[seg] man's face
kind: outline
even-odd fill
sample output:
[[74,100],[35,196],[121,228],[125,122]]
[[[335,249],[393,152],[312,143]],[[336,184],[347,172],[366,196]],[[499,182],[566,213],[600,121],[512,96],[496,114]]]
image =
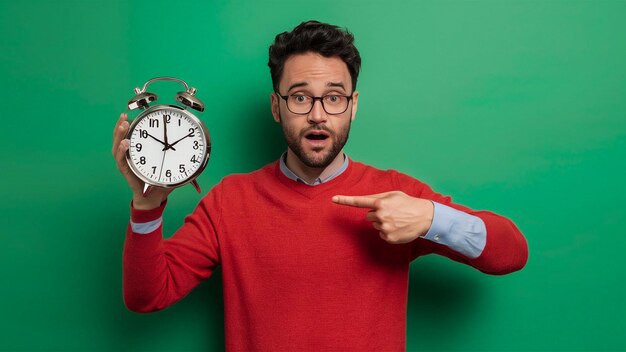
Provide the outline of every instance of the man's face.
[[[341,151],[348,138],[351,122],[355,117],[358,99],[358,92],[354,92],[353,97],[344,113],[336,115],[330,115],[325,112],[320,101],[315,101],[312,110],[306,115],[293,114],[287,107],[286,102],[275,94],[271,94],[272,111],[275,121],[281,123],[284,135],[289,148],[298,158],[302,163],[309,167],[324,168],[330,164]],[[352,92],[352,86],[350,74],[345,63],[338,57],[327,58],[315,53],[306,53],[292,56],[285,61],[283,75],[279,84],[279,93],[284,96],[299,94],[318,97],[332,94],[349,96]]]

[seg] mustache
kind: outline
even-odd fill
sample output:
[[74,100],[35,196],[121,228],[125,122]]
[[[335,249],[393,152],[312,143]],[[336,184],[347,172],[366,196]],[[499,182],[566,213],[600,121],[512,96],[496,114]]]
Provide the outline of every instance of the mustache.
[[324,125],[318,124],[314,125],[313,125],[306,129],[300,132],[300,137],[304,138],[304,136],[310,132],[315,131],[325,131],[329,133],[329,135],[334,137],[334,133],[331,129]]

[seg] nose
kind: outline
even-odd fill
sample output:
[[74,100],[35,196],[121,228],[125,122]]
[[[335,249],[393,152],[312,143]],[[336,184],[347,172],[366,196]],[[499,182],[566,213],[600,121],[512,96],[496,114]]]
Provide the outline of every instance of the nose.
[[312,124],[317,124],[321,123],[326,122],[327,118],[327,115],[322,105],[322,104],[321,100],[317,100],[317,99],[313,101],[313,106],[311,110],[307,116],[307,120]]

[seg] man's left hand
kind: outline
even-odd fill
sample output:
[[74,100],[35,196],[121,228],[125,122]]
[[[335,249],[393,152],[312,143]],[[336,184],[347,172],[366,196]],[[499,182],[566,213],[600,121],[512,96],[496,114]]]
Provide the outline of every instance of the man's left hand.
[[417,238],[426,234],[432,223],[434,212],[434,206],[432,201],[424,199],[411,197],[400,191],[392,191],[378,194],[359,196],[349,196],[337,195],[332,198],[332,201],[338,204],[371,209],[366,216],[367,220],[371,221],[374,228],[378,230],[381,238],[386,241],[393,244],[398,244],[411,242]]

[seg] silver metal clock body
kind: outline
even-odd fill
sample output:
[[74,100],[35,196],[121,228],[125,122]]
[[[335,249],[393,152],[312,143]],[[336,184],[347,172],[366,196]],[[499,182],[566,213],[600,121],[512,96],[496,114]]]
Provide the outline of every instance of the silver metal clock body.
[[199,187],[195,180],[205,168],[209,160],[211,149],[211,142],[208,130],[201,120],[187,110],[177,105],[155,105],[144,110],[132,121],[126,138],[130,140],[130,147],[126,154],[127,163],[131,169],[146,185],[144,195],[148,192],[150,186],[169,188],[179,187],[192,182],[199,192]]

